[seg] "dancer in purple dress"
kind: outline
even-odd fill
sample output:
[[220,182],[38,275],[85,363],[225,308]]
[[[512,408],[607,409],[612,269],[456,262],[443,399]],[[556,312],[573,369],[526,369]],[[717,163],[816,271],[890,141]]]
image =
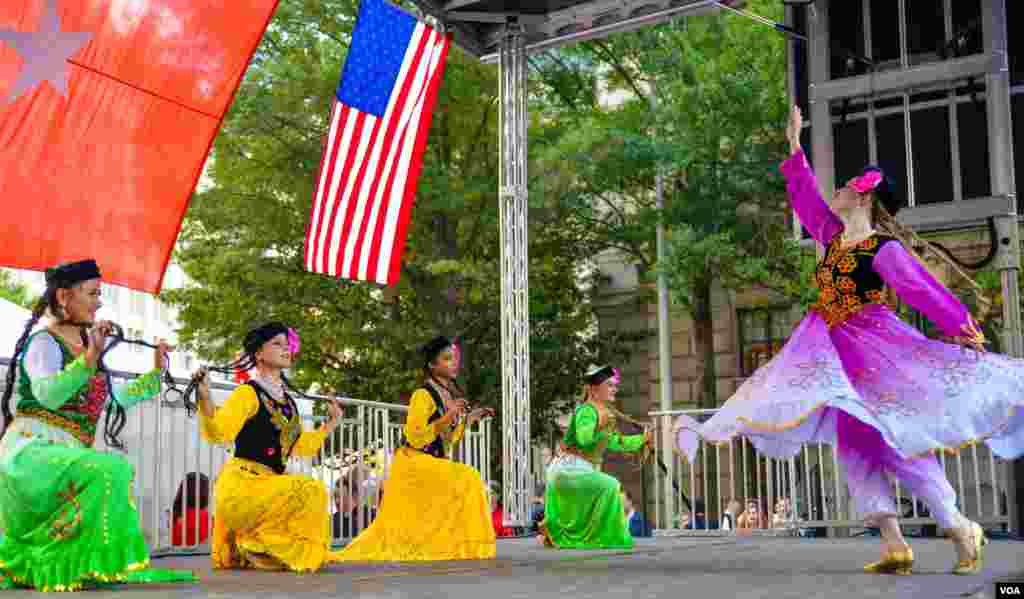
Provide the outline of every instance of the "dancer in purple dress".
[[[787,132],[793,154],[781,167],[795,213],[814,238],[827,249],[814,274],[820,297],[777,356],[753,374],[709,421],[698,427],[698,435],[717,444],[739,436],[747,437],[760,452],[773,457],[791,457],[806,443],[832,443],[845,468],[854,505],[870,526],[880,527],[884,544],[882,560],[865,566],[865,572],[911,574],[913,553],[901,534],[889,476],[897,477],[907,489],[923,501],[957,547],[956,575],[980,572],[985,539],[982,528],[959,513],[955,493],[934,453],[986,442],[995,454],[1010,460],[1024,453],[1024,361],[983,351],[984,338],[964,305],[936,280],[900,240],[909,234],[891,218],[897,207],[882,170],[870,166],[825,202],[798,141],[803,118],[794,107]],[[899,319],[884,301],[887,288],[925,315],[959,346],[929,339]]]

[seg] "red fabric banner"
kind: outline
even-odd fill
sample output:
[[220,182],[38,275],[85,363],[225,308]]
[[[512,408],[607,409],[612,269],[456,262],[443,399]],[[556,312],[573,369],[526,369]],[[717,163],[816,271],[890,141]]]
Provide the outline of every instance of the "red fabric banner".
[[41,271],[60,262],[95,257],[107,282],[157,294],[191,194],[199,178],[211,144],[278,0],[5,0],[0,3],[0,203],[0,265]]

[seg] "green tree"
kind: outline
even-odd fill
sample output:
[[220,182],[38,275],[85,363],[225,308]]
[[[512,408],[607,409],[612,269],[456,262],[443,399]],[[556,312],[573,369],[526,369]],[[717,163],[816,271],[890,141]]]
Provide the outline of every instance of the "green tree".
[[[580,46],[552,56],[534,59],[534,70],[558,120],[542,144],[547,191],[600,248],[624,252],[648,278],[660,268],[668,274],[674,303],[692,318],[703,367],[702,405],[716,405],[711,296],[715,283],[730,289],[760,284],[803,302],[809,300],[806,279],[797,279],[793,273],[808,273],[813,262],[793,240],[782,180],[776,168],[785,155],[784,129],[786,110],[784,39],[770,28],[726,13],[690,18]],[[657,265],[654,240],[655,224],[663,217],[671,233],[668,263]],[[587,77],[583,72],[601,75],[592,85],[601,86],[620,101],[604,107],[587,91]],[[766,0],[751,0],[747,8],[769,17],[781,18],[781,7]],[[657,168],[664,176],[665,211],[659,211],[654,201]]]
[[34,299],[32,292],[24,285],[14,280],[9,270],[4,269],[0,269],[0,298],[25,308],[32,310]]
[[[379,401],[399,402],[415,387],[419,362],[414,350],[436,334],[458,335],[464,339],[465,370],[460,378],[472,402],[501,409],[500,294],[497,183],[497,71],[454,48],[450,53],[431,128],[399,283],[391,289],[306,273],[302,263],[303,242],[330,106],[351,33],[355,3],[345,0],[283,0],[211,153],[208,186],[194,197],[176,255],[192,282],[185,289],[166,292],[167,299],[180,308],[181,341],[205,358],[225,360],[233,355],[247,326],[272,318],[287,321],[298,329],[304,342],[294,378],[302,385],[316,383],[323,391]],[[562,226],[555,212],[539,209],[531,215],[530,274],[532,431],[539,436],[549,431],[555,413],[577,397],[579,376],[587,363],[611,359],[619,344],[616,336],[596,338],[591,334],[595,321],[586,285],[578,278],[578,268],[589,248],[575,241],[576,230]]]

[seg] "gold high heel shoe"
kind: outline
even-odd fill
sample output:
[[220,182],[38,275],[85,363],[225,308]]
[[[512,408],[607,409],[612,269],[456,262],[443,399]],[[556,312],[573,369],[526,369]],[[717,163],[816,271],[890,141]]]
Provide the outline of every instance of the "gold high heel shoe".
[[868,564],[864,566],[864,572],[869,573],[885,574],[906,575],[912,574],[912,567],[914,559],[912,550],[908,545],[905,550],[888,551],[883,557],[882,560]]
[[979,573],[983,567],[983,547],[988,544],[988,540],[979,524],[972,522],[971,527],[971,538],[974,549],[974,559],[968,559],[958,560],[954,566],[951,573],[957,575],[973,575]]

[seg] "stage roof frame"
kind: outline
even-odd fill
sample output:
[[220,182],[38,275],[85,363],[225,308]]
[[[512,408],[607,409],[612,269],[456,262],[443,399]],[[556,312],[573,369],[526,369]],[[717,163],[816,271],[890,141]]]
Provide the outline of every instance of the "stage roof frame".
[[599,39],[615,33],[634,30],[669,20],[677,16],[705,14],[721,11],[720,4],[738,7],[743,6],[743,1],[689,0],[412,0],[424,13],[436,19],[453,33],[455,43],[484,62],[496,62],[498,58],[498,47],[506,25],[515,23],[523,27],[527,53],[532,53],[590,39]]

